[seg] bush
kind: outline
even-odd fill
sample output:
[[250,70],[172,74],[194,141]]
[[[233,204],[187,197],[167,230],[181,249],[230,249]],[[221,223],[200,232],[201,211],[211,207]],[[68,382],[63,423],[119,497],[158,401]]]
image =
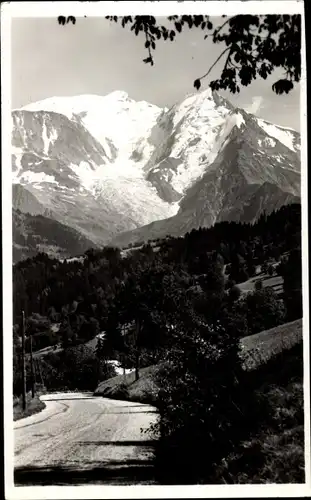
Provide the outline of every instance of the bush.
[[274,267],[270,264],[268,267],[267,272],[270,277],[272,277],[274,273]]
[[[171,364],[164,366],[158,373],[160,388],[158,405],[160,421],[152,425],[150,429],[153,433],[158,433],[159,439],[156,445],[156,466],[157,480],[163,484],[210,484],[233,483],[264,482],[272,482],[277,477],[277,483],[283,478],[288,482],[303,482],[303,435],[297,431],[292,457],[287,457],[284,471],[276,473],[275,468],[278,464],[284,443],[283,429],[303,425],[302,384],[298,382],[302,380],[302,345],[296,346],[290,352],[283,353],[251,372],[242,372],[236,356],[237,351],[235,341],[230,341],[225,335],[216,341],[204,342],[202,336],[196,334],[185,338],[180,338],[169,358]],[[269,433],[275,434],[275,442],[279,448],[271,453],[267,446],[273,445],[273,439],[269,439]],[[287,388],[280,390],[275,385],[283,385]],[[215,355],[215,348],[220,349],[222,353]],[[290,412],[286,411],[290,403]],[[214,354],[210,355],[213,347]]]
[[72,347],[58,353],[53,352],[43,358],[39,361],[41,368],[43,379],[48,390],[62,390],[66,387],[70,390],[78,389],[81,390],[94,390],[99,382],[115,376],[115,369],[110,365],[98,359],[92,349],[83,345]]
[[263,281],[261,278],[260,280],[256,280],[255,285],[255,290],[258,291],[263,289]]
[[257,290],[247,295],[245,301],[245,308],[247,312],[249,334],[259,333],[261,331],[269,329],[279,325],[285,320],[285,310],[283,302],[279,300],[277,295],[272,288],[268,287],[261,290]]
[[254,400],[252,389],[248,391],[247,377],[242,370],[238,353],[239,349],[237,339],[229,337],[219,324],[213,327],[188,330],[179,325],[179,333],[176,337],[174,348],[168,355],[167,363],[159,373],[158,382],[160,389],[158,397],[159,422],[152,426],[152,431],[160,434],[156,452],[156,463],[159,482],[163,484],[192,484],[212,481],[215,468],[228,453],[233,450],[259,412],[259,402]]
[[241,295],[241,289],[236,285],[233,286],[233,287],[229,289],[229,296],[230,300],[234,301],[238,300]]

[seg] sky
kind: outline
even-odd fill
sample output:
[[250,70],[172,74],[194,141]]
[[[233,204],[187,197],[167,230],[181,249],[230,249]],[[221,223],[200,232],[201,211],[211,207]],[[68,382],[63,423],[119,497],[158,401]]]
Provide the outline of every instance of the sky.
[[[126,91],[133,100],[144,100],[161,107],[169,107],[194,92],[193,81],[208,70],[223,49],[222,45],[215,45],[208,39],[204,41],[204,32],[200,29],[186,29],[172,42],[158,41],[155,53],[155,65],[152,67],[141,60],[148,55],[144,45],[143,33],[136,37],[127,27],[123,29],[120,25],[98,17],[77,18],[76,24],[59,25],[56,18],[16,18],[12,20],[11,58],[12,64],[12,108],[15,109],[48,97],[87,94],[105,95],[116,90]],[[241,93],[220,92],[235,105],[243,108],[262,118],[285,127],[290,127],[300,131],[299,86],[287,95],[278,96],[272,90],[272,83],[280,77],[276,74],[273,79],[266,80],[258,79],[247,87],[241,87]],[[220,61],[212,71],[208,79],[202,81],[202,90],[208,88],[209,81],[218,78],[224,61]],[[222,18],[213,18],[215,25]],[[161,22],[165,19],[157,18]]]

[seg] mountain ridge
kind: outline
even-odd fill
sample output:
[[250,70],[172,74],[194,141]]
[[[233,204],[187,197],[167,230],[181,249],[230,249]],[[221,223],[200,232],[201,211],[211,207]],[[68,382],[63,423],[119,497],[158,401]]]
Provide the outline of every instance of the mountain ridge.
[[264,210],[268,212],[281,203],[297,202],[300,195],[300,135],[295,131],[274,125],[232,105],[229,101],[218,94],[209,90],[190,95],[170,108],[162,109],[143,101],[135,102],[125,92],[117,91],[106,96],[75,96],[68,98],[53,98],[41,101],[12,112],[12,159],[13,183],[20,186],[33,196],[32,201],[17,202],[18,192],[13,192],[13,205],[25,210],[28,204],[62,224],[72,227],[95,245],[119,244],[137,234],[149,239],[150,234],[160,235],[168,230],[177,234],[189,228],[212,224],[227,217],[250,219],[242,204],[256,217]]

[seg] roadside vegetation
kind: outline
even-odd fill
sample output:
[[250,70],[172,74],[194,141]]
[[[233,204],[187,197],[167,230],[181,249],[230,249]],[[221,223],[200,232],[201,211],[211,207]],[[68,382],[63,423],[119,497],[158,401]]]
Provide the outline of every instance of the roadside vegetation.
[[13,420],[16,421],[21,419],[32,415],[38,413],[43,410],[46,406],[44,402],[39,399],[39,394],[35,394],[35,396],[33,399],[31,393],[26,393],[26,408],[27,409],[23,410],[22,397],[14,397],[13,404]]
[[[83,259],[60,262],[43,254],[14,265],[14,394],[19,395],[21,390],[20,369],[20,315],[23,308],[26,313],[26,349],[29,354],[29,336],[33,337],[36,365],[35,375],[47,390],[90,390],[107,397],[136,400],[156,404],[160,420],[149,430],[159,437],[155,458],[159,483],[165,484],[222,483],[290,480],[294,482],[302,478],[301,457],[303,452],[302,425],[302,353],[301,332],[302,298],[300,205],[290,205],[259,219],[254,225],[223,222],[206,229],[193,230],[182,238],[170,238],[145,244],[139,248],[125,254],[115,247],[87,251]],[[272,472],[280,457],[282,445],[287,451],[286,468]],[[117,377],[110,360],[117,360],[126,373]],[[279,408],[285,399],[289,408],[288,418]],[[255,286],[247,291],[242,285],[252,279]],[[277,281],[271,286],[265,286],[264,281],[270,279]],[[37,352],[53,346],[52,352]],[[251,456],[253,469],[246,468]]]

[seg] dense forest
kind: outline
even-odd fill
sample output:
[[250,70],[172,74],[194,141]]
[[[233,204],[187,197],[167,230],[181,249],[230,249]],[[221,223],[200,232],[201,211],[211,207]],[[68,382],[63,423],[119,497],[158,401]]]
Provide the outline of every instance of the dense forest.
[[[120,359],[125,366],[135,366],[137,379],[140,367],[161,361],[163,354],[175,341],[174,333],[180,321],[211,328],[220,323],[229,336],[244,337],[298,318],[302,317],[301,266],[301,205],[288,205],[268,216],[262,215],[254,225],[231,222],[221,222],[212,227],[194,230],[182,237],[149,242],[138,248],[123,250],[115,248],[90,249],[79,258],[60,261],[42,253],[33,258],[17,263],[13,268],[14,340],[15,364],[19,359],[21,311],[26,311],[26,351],[29,351],[29,339],[31,334],[34,351],[50,346],[71,348],[89,341],[104,331],[105,337],[97,340],[96,359]],[[263,271],[271,275],[283,276],[283,293],[278,295],[271,287],[263,288],[260,277]],[[258,276],[253,293],[242,294],[237,284]],[[181,320],[181,315],[186,313],[188,318]],[[91,383],[96,386],[94,376]]]

